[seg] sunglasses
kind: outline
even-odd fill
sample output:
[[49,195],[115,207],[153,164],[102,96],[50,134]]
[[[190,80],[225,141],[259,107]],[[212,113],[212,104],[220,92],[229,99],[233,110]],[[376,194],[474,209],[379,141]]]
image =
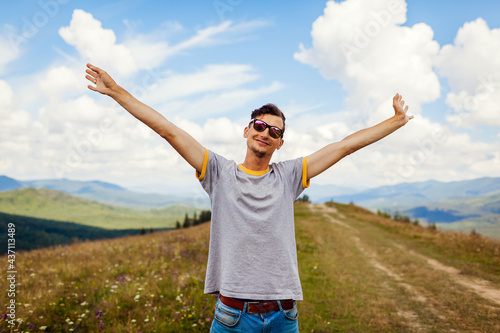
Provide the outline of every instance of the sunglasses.
[[277,139],[283,136],[284,130],[281,129],[275,126],[271,126],[264,122],[264,121],[257,119],[253,119],[250,121],[250,125],[253,121],[253,126],[255,130],[259,132],[264,132],[268,127],[269,129],[269,134],[272,138]]

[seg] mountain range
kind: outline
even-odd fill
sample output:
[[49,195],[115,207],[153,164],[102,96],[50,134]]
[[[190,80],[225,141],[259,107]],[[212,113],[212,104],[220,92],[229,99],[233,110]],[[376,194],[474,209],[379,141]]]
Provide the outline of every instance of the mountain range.
[[194,200],[191,196],[171,194],[146,193],[131,191],[115,184],[99,181],[80,181],[64,179],[30,180],[24,181],[18,180],[5,176],[0,176],[0,191],[8,191],[30,187],[50,189],[59,191],[79,197],[112,205],[131,208],[140,209],[160,208],[171,205],[180,205],[198,208],[209,208],[209,201],[208,196]]

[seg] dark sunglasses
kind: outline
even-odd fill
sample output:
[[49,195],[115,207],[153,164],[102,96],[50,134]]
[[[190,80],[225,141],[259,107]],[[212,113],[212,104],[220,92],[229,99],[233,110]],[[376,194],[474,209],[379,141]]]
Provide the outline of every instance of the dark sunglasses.
[[268,129],[269,127],[269,134],[272,138],[277,139],[283,136],[284,130],[281,129],[275,126],[271,126],[264,122],[264,121],[257,119],[252,119],[250,122],[251,125],[253,121],[253,126],[256,131],[261,132],[265,131],[267,127]]

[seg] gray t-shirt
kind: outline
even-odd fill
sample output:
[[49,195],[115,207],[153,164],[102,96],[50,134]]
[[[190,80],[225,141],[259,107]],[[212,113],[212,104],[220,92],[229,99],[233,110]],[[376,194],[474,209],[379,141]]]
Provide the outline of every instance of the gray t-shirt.
[[306,179],[307,171],[306,157],[271,164],[267,171],[255,172],[212,152],[207,150],[202,173],[197,175],[203,187],[210,197],[212,210],[210,245],[205,285],[205,293],[219,293],[228,297],[261,300],[286,299],[303,300],[298,271],[295,237],[293,202],[309,184]]

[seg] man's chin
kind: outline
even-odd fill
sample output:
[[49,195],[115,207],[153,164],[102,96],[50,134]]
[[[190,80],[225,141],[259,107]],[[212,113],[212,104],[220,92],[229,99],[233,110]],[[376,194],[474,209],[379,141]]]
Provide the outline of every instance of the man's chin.
[[253,147],[251,149],[257,157],[262,158],[266,156],[266,152],[264,151],[259,150]]

